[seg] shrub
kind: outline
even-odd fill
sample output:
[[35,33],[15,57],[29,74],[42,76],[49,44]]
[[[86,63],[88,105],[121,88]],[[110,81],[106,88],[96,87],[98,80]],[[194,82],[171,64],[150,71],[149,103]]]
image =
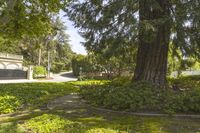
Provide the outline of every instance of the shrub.
[[87,63],[85,61],[85,56],[81,55],[78,55],[72,59],[72,69],[73,73],[75,76],[79,76],[80,72],[80,68],[82,67],[83,69],[83,65],[84,67]]
[[135,111],[143,109],[147,109],[149,110],[153,108],[154,108],[157,103],[156,98],[154,95],[156,93],[156,89],[152,88],[154,87],[142,82],[140,83],[131,84],[122,86],[116,86],[116,84],[112,82],[111,84],[97,87],[95,86],[91,86],[88,88],[82,89],[81,92],[82,96],[94,105],[98,105],[102,106],[116,110],[125,110],[127,109]]
[[42,66],[34,66],[33,69],[33,77],[36,78],[41,77],[45,77],[47,73],[46,69]]
[[63,70],[64,70],[66,64],[61,62],[54,62],[52,66],[51,71],[54,73],[58,73],[62,71]]
[[131,82],[131,77],[118,77],[114,79],[113,80],[111,84],[113,86],[123,86],[131,83],[130,80]]
[[[112,82],[104,85],[94,86],[95,85],[86,86],[82,87],[81,92],[82,97],[86,100],[93,105],[111,109],[116,110],[139,111],[158,111],[167,113],[172,114],[178,112],[184,112],[189,113],[187,112],[200,113],[200,82],[197,78],[187,77],[188,78],[175,79],[171,79],[168,87],[160,88],[145,82],[136,82],[132,83],[123,79],[116,79]],[[173,87],[175,83],[175,88]]]

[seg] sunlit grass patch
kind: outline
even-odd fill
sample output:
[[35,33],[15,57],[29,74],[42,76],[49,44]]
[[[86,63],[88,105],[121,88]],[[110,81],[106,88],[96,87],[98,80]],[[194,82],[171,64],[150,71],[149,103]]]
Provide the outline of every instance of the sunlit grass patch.
[[91,129],[85,132],[88,133],[129,133],[124,131],[119,131],[110,129],[102,128],[93,128],[95,129]]
[[59,96],[62,96],[67,94],[74,93],[79,91],[79,89],[75,87],[71,84],[67,83],[28,83],[24,84],[2,84],[0,87],[0,114],[7,113],[11,113],[16,111],[20,109],[28,108],[32,109],[31,108],[39,107],[45,104],[50,100],[55,98]]
[[24,133],[23,129],[20,128],[20,126],[19,128],[15,122],[10,122],[8,123],[0,124],[0,133]]
[[26,121],[21,125],[24,129],[25,131],[29,131],[37,133],[53,133],[58,132],[74,133],[78,131],[81,131],[83,127],[84,128],[81,124],[81,123],[71,121],[67,119],[64,119],[64,118],[57,115],[49,114],[44,114],[40,116],[38,116],[36,117]]
[[83,81],[71,81],[70,83],[77,86],[82,86],[95,85],[102,85],[112,82],[109,80],[85,80]]

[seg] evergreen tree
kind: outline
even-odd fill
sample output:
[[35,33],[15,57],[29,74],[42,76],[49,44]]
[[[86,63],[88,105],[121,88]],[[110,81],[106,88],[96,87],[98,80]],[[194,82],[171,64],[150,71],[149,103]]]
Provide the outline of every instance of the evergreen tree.
[[200,45],[198,40],[200,36],[199,27],[200,4],[199,0],[122,0],[86,0],[88,1],[71,0],[67,11],[71,20],[75,22],[75,26],[79,27],[82,35],[86,40],[85,45],[88,51],[100,52],[108,47],[112,47],[114,52],[119,47],[125,47],[128,45],[133,47],[137,46],[137,58],[135,71],[133,80],[139,81],[144,80],[159,85],[163,85],[166,83],[167,65],[167,60],[169,48],[169,42],[173,40],[173,50],[180,49],[185,57],[189,54],[195,55],[198,59],[200,56]]

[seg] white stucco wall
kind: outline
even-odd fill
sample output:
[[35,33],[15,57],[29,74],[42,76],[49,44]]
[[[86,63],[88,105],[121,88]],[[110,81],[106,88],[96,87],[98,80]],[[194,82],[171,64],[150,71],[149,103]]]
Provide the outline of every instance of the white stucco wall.
[[4,63],[0,62],[0,69],[6,69],[6,65]]
[[24,67],[22,67],[22,62],[10,61],[2,61],[1,59],[0,64],[0,69],[15,69],[20,70]]
[[17,55],[5,53],[0,53],[0,69],[18,69],[22,70],[24,68],[22,67],[23,61],[23,56],[21,55]]

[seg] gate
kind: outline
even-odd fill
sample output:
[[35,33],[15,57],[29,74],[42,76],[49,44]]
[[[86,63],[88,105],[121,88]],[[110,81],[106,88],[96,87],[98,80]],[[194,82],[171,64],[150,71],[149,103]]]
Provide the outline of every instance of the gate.
[[0,69],[0,80],[16,79],[27,79],[27,71],[20,70],[6,69]]

